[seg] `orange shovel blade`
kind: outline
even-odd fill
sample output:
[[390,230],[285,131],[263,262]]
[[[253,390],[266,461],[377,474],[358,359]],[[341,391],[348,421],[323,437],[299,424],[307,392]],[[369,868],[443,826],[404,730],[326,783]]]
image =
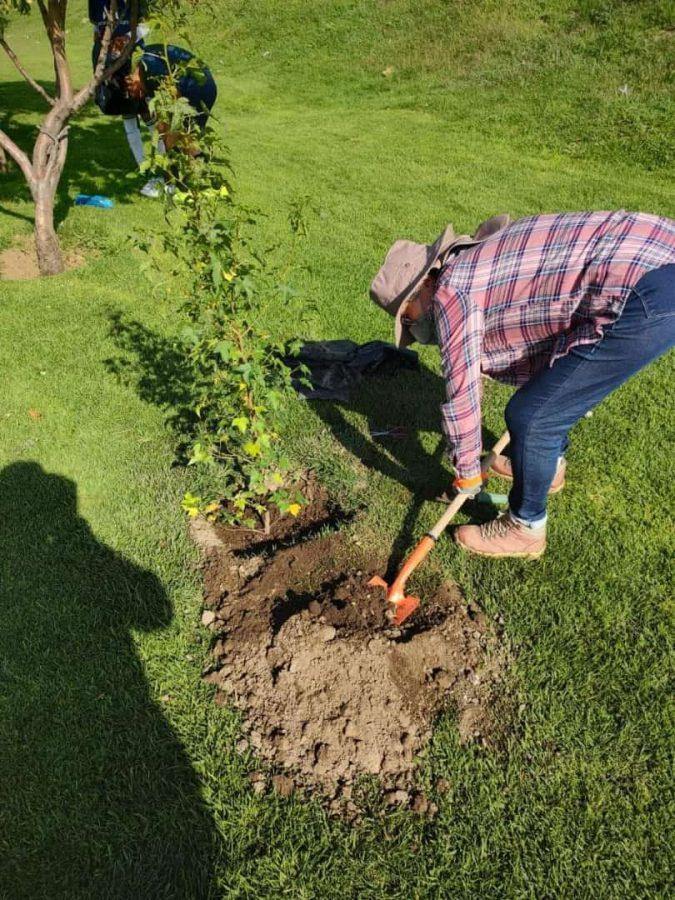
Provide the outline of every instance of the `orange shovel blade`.
[[375,586],[383,588],[387,594],[386,599],[392,608],[389,614],[389,616],[393,624],[400,625],[419,607],[420,603],[418,598],[410,596],[403,596],[399,598],[393,598],[389,596],[390,588],[388,584],[379,576],[374,576],[368,582],[368,586]]
[[406,596],[401,600],[394,603],[395,610],[392,619],[393,624],[400,626],[420,605],[420,601],[418,598],[411,596]]
[[388,592],[389,586],[380,576],[374,576],[367,582],[368,586],[375,586],[383,588],[384,590]]

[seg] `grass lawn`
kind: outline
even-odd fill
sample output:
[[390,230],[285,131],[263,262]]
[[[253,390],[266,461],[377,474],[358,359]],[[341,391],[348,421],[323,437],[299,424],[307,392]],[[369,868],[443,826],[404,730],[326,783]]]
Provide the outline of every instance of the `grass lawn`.
[[[256,761],[237,755],[238,717],[214,704],[200,678],[209,638],[199,624],[200,584],[179,503],[189,476],[172,465],[172,438],[165,425],[166,337],[180,328],[179,299],[154,294],[125,238],[160,219],[159,205],[138,197],[121,125],[89,109],[76,126],[57,211],[63,242],[86,253],[85,267],[50,281],[0,283],[0,898],[380,897],[662,897],[672,884],[672,709],[669,705],[672,650],[673,355],[663,358],[617,392],[573,431],[567,489],[551,503],[549,551],[538,564],[470,559],[442,541],[434,564],[492,616],[500,615],[516,658],[509,675],[518,703],[507,746],[499,751],[461,748],[451,714],[442,718],[422,774],[450,782],[433,822],[400,812],[349,826],[327,818],[316,803],[253,796],[246,777]],[[275,325],[285,336],[300,328],[306,338],[390,339],[390,322],[367,299],[367,285],[395,237],[432,240],[448,221],[466,231],[493,214],[630,207],[673,216],[673,7],[671,2],[488,2],[329,0],[323,3],[216,0],[221,19],[195,12],[193,45],[210,63],[219,84],[218,126],[226,132],[240,197],[263,211],[260,241],[290,245],[289,204],[305,198],[312,209],[308,235],[295,249],[295,296]],[[372,382],[350,406],[291,403],[285,431],[294,458],[316,467],[334,492],[367,504],[357,526],[367,540],[402,549],[429,527],[439,508],[420,499],[450,476],[438,459],[438,354],[425,347],[422,372]],[[6,60],[0,62],[0,123],[21,140],[33,133],[41,106]],[[0,177],[0,249],[30,233],[30,207],[19,178]],[[116,380],[108,362],[121,351],[111,323],[120,315],[146,376],[139,390]],[[38,78],[50,76],[36,17],[9,30],[12,45]],[[70,51],[80,79],[87,73],[89,30],[80,10],[71,13]],[[411,425],[412,435],[387,453],[367,437],[370,422]],[[485,430],[500,434],[508,389],[490,385],[485,404]],[[77,191],[107,193],[117,201],[113,212],[71,207]]]

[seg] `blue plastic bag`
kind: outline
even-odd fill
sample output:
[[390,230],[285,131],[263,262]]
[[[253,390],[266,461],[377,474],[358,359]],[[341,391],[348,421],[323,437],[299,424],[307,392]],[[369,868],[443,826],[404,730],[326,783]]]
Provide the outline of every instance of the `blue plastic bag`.
[[76,197],[74,202],[76,206],[91,206],[106,209],[111,209],[115,206],[113,200],[107,197],[100,195],[94,195],[78,194]]

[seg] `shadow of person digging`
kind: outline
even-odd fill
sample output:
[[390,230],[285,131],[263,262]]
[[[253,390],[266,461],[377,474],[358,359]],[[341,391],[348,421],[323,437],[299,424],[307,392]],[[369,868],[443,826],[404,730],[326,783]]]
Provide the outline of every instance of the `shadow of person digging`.
[[0,470],[0,815],[0,895],[10,897],[208,897],[215,846],[215,828],[200,798],[197,778],[179,740],[150,694],[132,632],[161,629],[171,621],[171,606],[159,580],[98,541],[84,519],[77,515],[76,484],[31,462],[19,462]]

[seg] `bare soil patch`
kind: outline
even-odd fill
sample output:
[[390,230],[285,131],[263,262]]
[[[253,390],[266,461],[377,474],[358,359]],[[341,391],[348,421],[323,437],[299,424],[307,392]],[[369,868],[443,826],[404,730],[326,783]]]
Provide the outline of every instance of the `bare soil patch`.
[[[26,236],[21,242],[14,246],[6,249],[0,253],[0,280],[29,280],[41,277],[40,276],[36,252],[32,236]],[[81,267],[85,262],[85,258],[80,254],[74,251],[64,253],[64,259],[66,270],[71,270]]]
[[[339,523],[340,513],[316,486],[314,498],[298,520],[283,519],[274,525],[271,537],[212,526],[199,519],[193,525],[193,537],[203,551],[206,607],[201,621],[213,631],[213,664],[204,677],[217,687],[216,702],[233,703],[243,714],[247,736],[240,749],[251,747],[274,773],[270,786],[284,796],[300,788],[319,794],[333,809],[354,814],[354,790],[363,775],[378,778],[390,803],[409,804],[416,758],[429,742],[435,717],[446,708],[455,707],[462,740],[488,742],[491,731],[490,709],[501,679],[505,655],[481,612],[468,606],[455,586],[444,586],[400,628],[390,626],[382,592],[366,585],[370,575],[384,571],[383,560],[354,559],[354,551],[339,531],[326,532]],[[254,790],[265,790],[269,776],[260,771],[251,777]],[[430,806],[418,796],[412,808]]]

